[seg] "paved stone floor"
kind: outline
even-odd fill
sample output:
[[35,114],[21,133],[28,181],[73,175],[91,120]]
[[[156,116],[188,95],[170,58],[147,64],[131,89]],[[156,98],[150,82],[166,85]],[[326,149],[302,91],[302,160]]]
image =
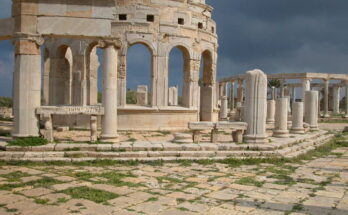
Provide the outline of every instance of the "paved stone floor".
[[138,214],[159,214],[172,215],[209,214],[213,215],[238,214],[348,214],[348,148],[338,148],[328,156],[300,163],[261,163],[257,165],[243,165],[237,167],[233,164],[211,163],[193,163],[189,162],[156,164],[78,165],[68,165],[32,164],[11,166],[7,164],[0,164],[0,215],[37,215],[88,214],[92,215],[101,214],[129,215]]

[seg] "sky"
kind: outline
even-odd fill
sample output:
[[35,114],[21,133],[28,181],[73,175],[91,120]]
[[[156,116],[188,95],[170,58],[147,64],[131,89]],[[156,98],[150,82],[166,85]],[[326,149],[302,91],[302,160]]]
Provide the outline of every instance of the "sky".
[[[244,73],[248,70],[258,68],[267,73],[294,73],[307,72],[340,73],[348,74],[348,0],[342,0],[221,0],[207,0],[207,3],[214,7],[213,18],[217,23],[217,28],[219,40],[218,78]],[[136,85],[145,84],[150,85],[150,54],[146,48],[139,45],[130,48],[128,58],[128,76],[127,87],[134,89]],[[13,48],[9,41],[0,42],[0,96],[11,96],[13,64]],[[173,50],[170,57],[169,86],[182,85],[182,56],[180,51]],[[0,18],[10,17],[10,0],[0,0]]]

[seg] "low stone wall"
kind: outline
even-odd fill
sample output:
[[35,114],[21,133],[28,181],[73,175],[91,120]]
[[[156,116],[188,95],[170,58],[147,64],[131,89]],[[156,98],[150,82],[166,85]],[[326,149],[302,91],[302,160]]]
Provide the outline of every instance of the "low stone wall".
[[13,118],[12,109],[13,108],[1,107],[0,108],[0,117],[5,118]]

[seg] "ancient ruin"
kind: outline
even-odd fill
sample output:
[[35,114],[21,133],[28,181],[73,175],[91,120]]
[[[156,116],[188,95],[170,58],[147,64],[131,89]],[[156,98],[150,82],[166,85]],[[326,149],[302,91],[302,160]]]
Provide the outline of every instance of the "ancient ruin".
[[[0,20],[0,40],[13,40],[15,48],[15,70],[13,78],[13,125],[12,138],[43,136],[50,144],[38,148],[32,147],[33,154],[24,154],[15,159],[43,160],[48,159],[45,153],[52,153],[56,159],[75,161],[59,152],[75,147],[86,149],[86,159],[101,159],[105,158],[146,160],[157,159],[177,160],[182,159],[223,159],[227,157],[294,157],[301,153],[300,149],[322,144],[332,136],[319,128],[318,123],[319,118],[348,117],[348,98],[344,110],[341,109],[341,88],[348,94],[348,75],[315,73],[270,74],[257,69],[241,74],[217,80],[218,40],[215,23],[212,17],[213,8],[201,0],[130,1],[122,0],[77,1],[45,0],[13,0],[13,13],[11,18]],[[127,55],[129,48],[137,44],[145,45],[151,54],[151,85],[137,85],[134,103],[127,105]],[[170,51],[177,47],[183,54],[182,86],[169,86],[169,63]],[[72,136],[68,141],[60,136],[70,130],[81,130],[88,139],[76,139],[79,135]],[[139,141],[129,136],[135,131],[156,133]],[[8,151],[18,150],[4,143],[3,148]],[[14,158],[7,152],[2,155],[3,159]],[[40,158],[34,156],[41,151],[45,152]],[[81,145],[81,141],[89,141],[89,146]],[[102,91],[97,88],[102,79]],[[272,81],[280,86],[269,86]],[[156,136],[167,136],[157,140]],[[97,73],[102,67],[102,75]],[[57,139],[63,143],[53,143]],[[105,155],[102,151],[111,152]]]

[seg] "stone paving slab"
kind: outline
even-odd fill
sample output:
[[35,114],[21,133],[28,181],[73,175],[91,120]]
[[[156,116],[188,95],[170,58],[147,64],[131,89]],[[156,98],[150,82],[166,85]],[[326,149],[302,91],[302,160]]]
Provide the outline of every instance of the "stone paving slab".
[[[163,214],[167,215],[194,214],[228,215],[235,214],[348,214],[348,173],[344,170],[348,169],[348,147],[338,149],[328,156],[298,163],[277,164],[265,163],[235,167],[225,163],[193,163],[187,162],[183,163],[145,164],[130,165],[122,164],[90,166],[69,165],[55,166],[50,164],[12,165],[0,164],[0,214],[28,214],[32,215],[47,214],[106,214],[115,215],[130,214]],[[90,188],[94,193],[90,191],[77,192],[82,187]],[[76,197],[66,192],[67,189],[75,190]],[[45,177],[48,183],[39,183]],[[118,195],[109,197],[110,193]]]

